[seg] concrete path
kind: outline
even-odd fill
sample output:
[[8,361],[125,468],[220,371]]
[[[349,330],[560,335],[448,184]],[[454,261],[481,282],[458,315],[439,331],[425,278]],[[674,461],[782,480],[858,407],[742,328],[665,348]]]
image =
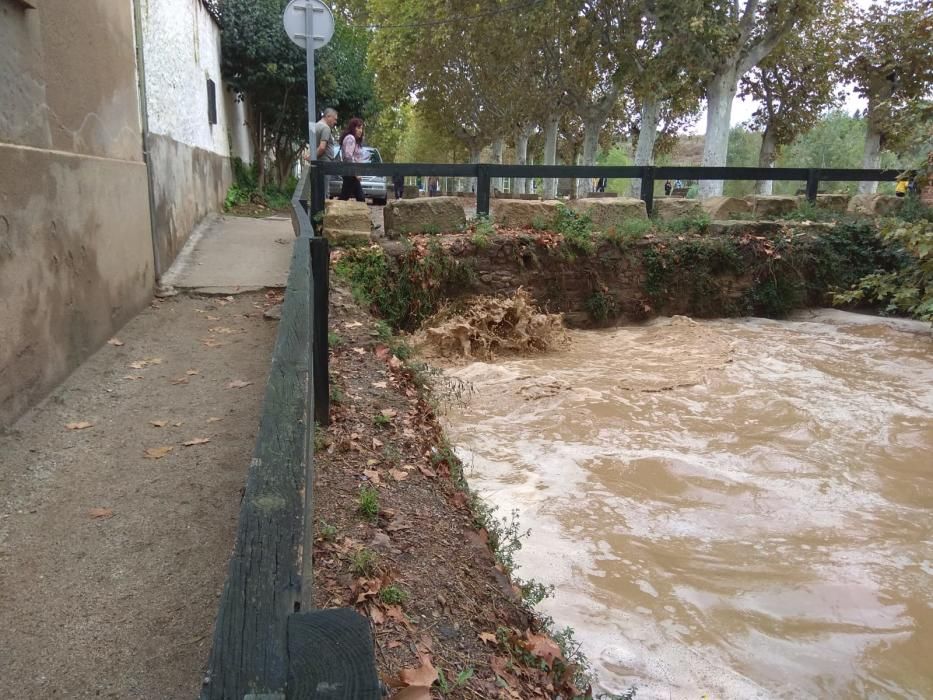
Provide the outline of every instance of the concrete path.
[[194,232],[170,269],[161,278],[161,287],[191,290],[206,293],[225,294],[271,287],[285,287],[291,257],[294,234],[290,218],[284,214],[261,219],[227,216],[212,218]]

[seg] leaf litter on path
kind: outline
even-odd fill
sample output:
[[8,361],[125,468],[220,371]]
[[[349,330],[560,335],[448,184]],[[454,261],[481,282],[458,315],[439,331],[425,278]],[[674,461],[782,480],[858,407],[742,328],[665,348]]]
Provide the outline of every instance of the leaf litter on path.
[[64,426],[69,430],[83,430],[89,428],[94,427],[95,424],[93,422],[83,421],[75,422],[68,423]]
[[161,446],[163,447],[147,448],[144,453],[145,458],[157,460],[161,459],[174,450],[173,446]]

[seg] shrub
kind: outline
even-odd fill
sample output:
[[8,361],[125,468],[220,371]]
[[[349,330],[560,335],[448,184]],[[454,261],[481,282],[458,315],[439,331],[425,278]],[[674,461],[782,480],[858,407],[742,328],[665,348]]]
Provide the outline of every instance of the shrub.
[[558,203],[555,224],[555,228],[562,236],[571,249],[582,254],[591,254],[595,249],[592,232],[592,222],[587,215],[578,213],[561,203]]

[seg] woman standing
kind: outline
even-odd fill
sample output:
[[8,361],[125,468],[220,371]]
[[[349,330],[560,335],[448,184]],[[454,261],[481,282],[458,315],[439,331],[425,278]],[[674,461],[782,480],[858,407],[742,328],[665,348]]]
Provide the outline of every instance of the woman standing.
[[[340,137],[341,160],[346,163],[361,163],[366,162],[363,153],[362,148],[364,129],[363,121],[358,116],[350,119],[346,130]],[[342,188],[339,199],[348,200],[352,195],[357,201],[365,202],[361,181],[358,176],[344,175]]]

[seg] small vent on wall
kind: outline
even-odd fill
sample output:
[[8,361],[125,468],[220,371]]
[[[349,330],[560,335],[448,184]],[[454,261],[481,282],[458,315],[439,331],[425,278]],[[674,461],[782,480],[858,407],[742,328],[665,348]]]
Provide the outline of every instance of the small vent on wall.
[[216,89],[214,81],[208,78],[207,83],[208,110],[209,124],[213,125],[217,123]]

